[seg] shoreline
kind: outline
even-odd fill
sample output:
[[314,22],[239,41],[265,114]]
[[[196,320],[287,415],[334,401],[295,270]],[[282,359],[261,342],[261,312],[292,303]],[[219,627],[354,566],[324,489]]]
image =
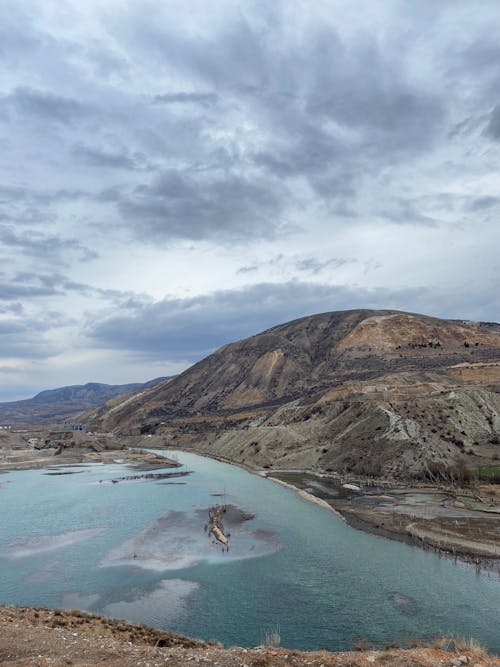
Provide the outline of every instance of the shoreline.
[[[457,549],[452,542],[446,548],[446,541],[442,539],[439,546],[424,537],[409,532],[404,525],[396,525],[389,520],[402,517],[396,513],[387,515],[388,527],[374,515],[373,520],[364,517],[357,516],[354,505],[346,506],[352,499],[346,500],[341,507],[297,485],[273,475],[283,473],[291,473],[309,475],[322,479],[322,476],[308,470],[299,470],[291,471],[256,468],[234,461],[222,456],[184,447],[159,447],[145,442],[142,447],[130,447],[126,449],[111,449],[100,452],[90,451],[67,452],[71,460],[64,457],[41,457],[37,460],[18,461],[8,466],[0,464],[0,473],[6,473],[15,471],[50,468],[51,466],[68,467],[84,464],[110,464],[117,461],[144,470],[156,468],[177,466],[179,464],[167,456],[167,451],[191,453],[241,468],[247,472],[270,480],[292,491],[305,502],[309,502],[329,511],[353,528],[377,536],[404,543],[469,566],[481,571],[493,573],[500,576],[500,557],[490,556],[475,552],[473,540],[469,540],[472,546],[469,551],[464,547]],[[389,487],[397,492],[409,489],[392,483]],[[437,487],[424,486],[432,493],[442,492]],[[381,485],[386,486],[386,480],[381,480]],[[158,462],[158,456],[166,461]],[[480,541],[476,545],[480,549]]]
[[[41,455],[37,458],[7,462],[0,460],[0,475],[15,472],[33,470],[40,470],[53,468],[76,467],[84,465],[121,463],[132,466],[140,470],[148,471],[160,467],[177,467],[178,463],[165,456],[161,457],[169,462],[158,461],[158,456],[148,452],[145,447],[129,449],[105,449],[101,451],[97,451],[90,449],[77,449],[56,455],[46,456]],[[29,450],[18,450],[20,458],[23,451],[28,455],[33,451]]]
[[343,514],[329,504],[327,501],[317,497],[312,494],[289,483],[274,477],[264,474],[259,476],[261,476],[279,484],[284,487],[295,492],[299,497],[306,501],[319,506],[330,511],[344,522],[349,523]]
[[490,653],[478,643],[470,640],[447,636],[425,643],[410,642],[411,648],[407,646],[389,645],[385,648],[372,646],[368,642],[362,647],[339,651],[318,648],[308,651],[268,645],[245,648],[234,646],[225,648],[218,642],[195,639],[145,625],[76,610],[64,610],[39,607],[0,605],[0,660],[6,658],[8,664],[32,667],[43,665],[97,665],[135,667],[141,665],[183,667],[191,662],[212,667],[271,666],[276,667],[316,665],[326,667],[365,667],[372,664],[396,667],[411,665],[418,667],[443,667],[457,665],[477,665],[481,667],[500,667],[500,657]]
[[[392,526],[392,528],[382,527],[374,521],[372,522],[358,517],[347,509],[336,507],[326,500],[289,482],[273,476],[273,470],[253,468],[240,462],[234,462],[222,456],[180,447],[175,448],[170,447],[164,449],[194,454],[239,467],[248,472],[268,479],[292,491],[305,502],[309,502],[328,510],[352,528],[373,535],[400,542],[433,553],[439,557],[444,557],[448,559],[486,573],[490,573],[500,576],[500,557],[496,558],[465,551],[461,552],[441,546],[437,546],[431,542],[424,539],[408,533],[405,529]],[[426,485],[423,489],[435,492],[441,492],[438,488]],[[295,473],[316,475],[312,471],[302,470]],[[381,480],[382,485],[386,485],[386,480]],[[390,488],[401,488],[392,484]],[[280,470],[279,472],[293,472]]]

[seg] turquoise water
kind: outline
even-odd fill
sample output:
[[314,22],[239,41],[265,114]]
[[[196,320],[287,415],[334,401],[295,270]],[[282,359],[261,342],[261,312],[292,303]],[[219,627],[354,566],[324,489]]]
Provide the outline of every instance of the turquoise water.
[[[432,637],[441,631],[476,638],[493,650],[500,651],[500,579],[427,552],[351,529],[331,512],[301,499],[292,491],[236,467],[190,454],[175,452],[180,461],[193,474],[171,480],[110,483],[103,481],[132,473],[121,464],[78,467],[74,475],[48,476],[42,471],[23,471],[0,475],[0,603],[74,608],[78,607],[232,645],[254,646],[262,641],[265,632],[279,626],[282,644],[291,648],[348,648],[357,637],[380,643]],[[230,553],[211,543],[204,531],[208,507],[219,502],[224,491],[226,502],[256,516],[231,527]]]

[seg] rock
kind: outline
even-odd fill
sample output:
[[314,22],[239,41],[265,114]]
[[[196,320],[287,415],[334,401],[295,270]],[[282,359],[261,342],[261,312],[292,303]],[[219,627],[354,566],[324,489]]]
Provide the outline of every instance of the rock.
[[[413,616],[419,613],[419,608],[417,603],[413,597],[405,595],[396,591],[392,591],[388,592],[387,596],[390,601],[397,610],[403,614],[409,616]],[[459,664],[462,665],[461,661]]]
[[356,491],[358,492],[361,491],[361,487],[357,486],[359,485],[348,483],[344,483],[346,484],[342,484],[342,488],[349,490]]

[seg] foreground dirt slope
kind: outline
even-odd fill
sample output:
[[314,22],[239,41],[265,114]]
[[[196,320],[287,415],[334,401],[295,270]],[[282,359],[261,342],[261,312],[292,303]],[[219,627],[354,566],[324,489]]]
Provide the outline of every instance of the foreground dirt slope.
[[482,667],[496,667],[500,665],[500,659],[489,656],[479,647],[473,645],[453,646],[453,642],[445,640],[445,644],[457,650],[450,652],[437,648],[416,648],[408,650],[389,648],[383,651],[367,650],[349,653],[333,653],[326,651],[306,653],[292,650],[261,647],[253,649],[231,648],[226,650],[219,646],[124,622],[111,620],[81,612],[68,612],[21,607],[0,607],[0,664],[4,666],[31,666],[44,667],[66,665],[84,666],[105,665],[109,667],[152,667],[168,665],[179,667],[191,664],[227,667],[255,667],[295,665],[313,665],[327,667],[352,667],[372,665],[391,667],[459,667],[463,665]]
[[275,327],[248,339],[224,347],[171,381],[89,413],[84,417],[91,428],[125,432],[148,429],[164,436],[167,446],[188,447],[257,468],[299,468],[379,476],[405,477],[440,476],[461,466],[473,470],[495,465],[500,455],[500,324],[445,320],[395,311],[357,310],[316,315]]

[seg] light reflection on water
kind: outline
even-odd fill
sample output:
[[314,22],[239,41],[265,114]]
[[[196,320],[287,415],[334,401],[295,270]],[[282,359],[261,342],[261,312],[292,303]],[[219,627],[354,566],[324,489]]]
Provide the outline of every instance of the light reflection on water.
[[[46,476],[42,471],[17,472],[2,476],[0,540],[0,599],[3,603],[77,607],[231,644],[252,645],[260,643],[263,632],[279,623],[283,645],[300,648],[347,648],[356,636],[383,643],[450,632],[473,637],[500,652],[500,580],[424,551],[352,530],[330,512],[299,499],[292,491],[235,467],[179,451],[178,459],[194,472],[180,484],[140,481],[99,484],[99,480],[131,474],[124,465],[78,467],[79,475]],[[220,545],[211,543],[204,530],[208,506],[224,502],[255,516],[244,521],[237,512],[228,526],[231,532],[230,551],[223,553]]]

